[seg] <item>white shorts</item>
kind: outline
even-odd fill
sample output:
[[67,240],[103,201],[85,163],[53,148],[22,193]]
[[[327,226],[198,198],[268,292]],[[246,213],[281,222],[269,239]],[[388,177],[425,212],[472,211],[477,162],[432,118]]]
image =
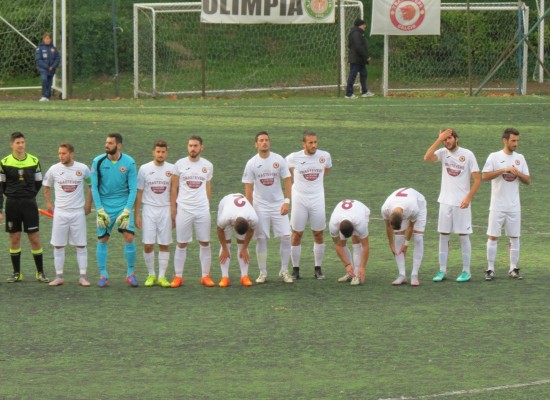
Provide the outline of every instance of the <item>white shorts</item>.
[[170,207],[161,207],[144,204],[142,210],[142,243],[149,244],[169,245],[173,243],[172,236],[172,227]]
[[277,238],[290,235],[291,231],[289,219],[288,215],[280,215],[280,207],[278,208],[267,209],[259,207],[254,207],[255,210],[258,217],[258,223],[255,230],[255,238],[263,238],[270,239],[270,228],[272,225],[274,237]]
[[487,236],[500,237],[501,235],[503,226],[505,229],[506,235],[510,237],[520,237],[521,219],[521,212],[515,212],[490,211],[489,214]]
[[468,234],[472,234],[473,232],[471,221],[471,207],[465,208],[464,209],[457,206],[453,206],[440,203],[438,225],[438,232],[443,233]]
[[196,239],[201,242],[210,242],[211,222],[211,216],[208,209],[190,212],[185,210],[184,208],[178,205],[176,217],[176,238],[178,243],[188,243],[192,242],[193,237],[192,233],[194,228]]
[[302,200],[297,196],[293,196],[291,214],[291,224],[292,230],[300,232],[306,231],[305,230],[308,219],[310,223],[311,230],[316,231],[323,231],[326,227],[325,203],[324,198],[318,199],[312,202],[307,199]]
[[66,246],[67,242],[67,237],[69,237],[69,244],[75,246],[86,246],[87,242],[87,233],[85,213],[83,208],[65,210],[56,208],[54,214],[52,229],[51,240],[50,242],[53,246],[62,247]]

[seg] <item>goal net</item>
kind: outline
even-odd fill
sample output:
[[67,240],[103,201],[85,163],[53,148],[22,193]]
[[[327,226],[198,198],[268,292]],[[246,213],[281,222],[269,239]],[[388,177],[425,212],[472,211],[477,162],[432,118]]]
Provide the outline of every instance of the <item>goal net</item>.
[[[441,91],[467,91],[471,85],[476,89],[496,65],[503,61],[503,55],[518,42],[518,3],[470,3],[469,17],[465,3],[441,3],[441,36],[384,36],[384,58],[383,89],[385,96],[392,92]],[[524,44],[521,48],[523,52],[522,58],[518,57],[517,51],[507,59],[484,89],[497,90],[516,91],[521,83],[522,94],[526,94],[528,44]],[[519,9],[523,34],[527,33],[529,9],[524,6]],[[469,54],[471,54],[471,74],[469,70]]]
[[287,24],[283,25],[269,24],[242,25],[228,24],[200,24],[201,3],[170,3],[134,4],[134,95],[152,96],[174,94],[234,93],[239,92],[330,88],[345,83],[347,49],[346,42],[348,32],[356,18],[363,16],[363,6],[359,0],[342,0],[343,12],[336,8],[336,24]]
[[0,1],[0,48],[2,52],[0,59],[0,90],[37,89],[41,88],[35,61],[35,49],[41,41],[43,33],[50,32],[55,45],[61,53],[62,58],[54,82],[54,89],[63,94],[65,64],[65,50],[64,30],[65,0],[18,0],[16,1]]

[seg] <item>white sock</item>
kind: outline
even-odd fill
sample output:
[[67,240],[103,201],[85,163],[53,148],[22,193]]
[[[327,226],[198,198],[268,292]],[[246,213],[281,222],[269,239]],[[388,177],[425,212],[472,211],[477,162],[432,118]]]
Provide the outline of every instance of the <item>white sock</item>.
[[54,263],[56,274],[57,275],[63,275],[64,264],[65,260],[65,249],[64,247],[60,248],[55,248],[54,246]]
[[462,235],[458,237],[460,237],[462,253],[463,267],[463,271],[469,273],[470,273],[471,253],[471,243],[469,237],[469,235]]
[[174,257],[174,263],[175,275],[180,278],[183,277],[184,266],[185,264],[187,252],[187,247],[184,248],[176,247]]
[[301,249],[301,245],[296,245],[298,246],[291,246],[290,254],[291,262],[292,260],[293,267],[299,268],[300,266]]
[[291,245],[290,246],[291,240],[291,239],[289,235],[284,236],[280,237],[280,248],[281,268],[281,272],[288,272],[288,267],[290,259]]
[[[397,266],[399,274],[399,275],[406,276],[405,260],[405,256],[403,253],[399,253],[401,254],[395,255],[395,259]],[[394,235],[394,246],[396,251],[399,251],[403,245],[405,241],[405,239],[404,235]]]
[[446,235],[440,234],[439,241],[439,255],[440,271],[444,272],[445,273],[447,269],[447,262],[449,250],[450,235]]
[[147,253],[144,250],[143,255],[144,260],[148,273],[148,275],[155,275],[155,255],[154,251]]
[[158,261],[159,273],[158,277],[161,278],[165,277],[169,262],[170,253],[169,252],[159,251],[158,256]]
[[[229,277],[229,270],[230,258],[231,257],[228,257],[226,261],[220,265],[221,267],[222,277]],[[226,247],[229,253],[229,256],[232,254],[231,253],[231,246],[230,244],[226,244]],[[220,250],[219,254],[221,255],[221,251],[222,249],[220,246]]]
[[241,274],[241,277],[248,275],[248,264],[244,262],[244,261],[239,255],[243,246],[243,244],[239,243],[237,245],[237,256]]
[[515,238],[510,238],[510,256],[509,254],[510,260],[510,271],[511,271],[516,268],[519,260],[520,250],[520,241],[519,237]]
[[412,275],[418,275],[420,267],[422,262],[424,250],[423,234],[413,234],[414,247],[413,256],[413,262]]
[[322,264],[324,256],[325,249],[325,245],[323,242],[322,244],[314,243],[314,247],[313,250],[314,256],[315,266],[322,266]]
[[87,273],[88,261],[87,247],[76,247],[76,256],[80,274],[82,275],[86,275]]
[[258,265],[260,272],[266,275],[267,275],[267,239],[265,238],[257,238],[256,241],[256,253]]
[[211,270],[212,257],[210,244],[206,246],[200,246],[199,257],[201,265],[201,269],[202,277],[209,275]]
[[361,264],[363,247],[360,243],[358,244],[352,244],[353,252],[353,258],[354,272],[357,276],[359,272],[359,268]]
[[487,254],[488,270],[494,271],[495,269],[495,265],[494,265],[497,253],[498,246],[498,242],[499,241],[495,240],[488,239],[487,244]]

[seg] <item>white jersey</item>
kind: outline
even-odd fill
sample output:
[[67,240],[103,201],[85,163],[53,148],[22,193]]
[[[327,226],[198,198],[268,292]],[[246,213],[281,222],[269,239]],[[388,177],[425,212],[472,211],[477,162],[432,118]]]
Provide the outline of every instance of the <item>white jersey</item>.
[[[520,181],[517,177],[510,173],[506,172],[491,181],[491,192],[490,211],[520,212],[520,198],[519,189]],[[482,172],[493,172],[505,168],[515,166],[522,174],[529,175],[529,170],[524,156],[514,152],[509,156],[502,150],[490,154],[483,168]]]
[[368,236],[368,226],[370,214],[369,208],[361,202],[357,200],[343,200],[337,204],[331,216],[329,224],[329,229],[331,237],[339,237],[340,222],[347,220],[351,222],[354,228],[353,235],[359,236],[362,239]]
[[176,162],[171,173],[179,178],[179,188],[177,200],[177,204],[189,210],[200,210],[209,209],[209,202],[206,187],[207,182],[211,180],[213,175],[213,165],[208,160],[201,158],[195,162],[186,157],[181,159]]
[[247,162],[242,179],[242,183],[253,184],[253,200],[254,206],[259,206],[263,208],[279,208],[284,200],[284,196],[280,180],[290,177],[290,171],[284,158],[278,154],[271,152],[267,158],[263,158],[257,154]]
[[441,189],[438,201],[440,203],[455,206],[460,206],[462,200],[466,197],[470,190],[471,173],[480,172],[474,154],[469,150],[459,147],[453,153],[445,148],[441,148],[435,151],[435,155],[442,164],[442,170]]
[[398,207],[403,209],[403,219],[415,222],[417,219],[422,206],[425,202],[424,196],[417,191],[411,188],[400,188],[392,193],[386,200],[381,208],[382,218],[388,221],[393,210]]
[[55,199],[55,208],[66,209],[74,209],[83,208],[85,204],[84,189],[84,185],[90,182],[91,173],[88,167],[82,163],[74,161],[72,166],[68,167],[60,163],[51,166],[44,178],[42,184],[47,187],[54,187]]
[[166,162],[159,166],[155,165],[154,160],[148,163],[143,165],[139,168],[137,180],[138,179],[137,186],[138,190],[143,190],[142,199],[142,203],[148,205],[160,207],[170,206],[170,194],[171,172],[174,165],[170,163]]
[[303,150],[289,154],[286,159],[289,169],[294,169],[293,174],[293,192],[300,196],[315,199],[321,196],[324,198],[324,193],[323,180],[325,172],[325,168],[332,168],[332,163],[330,154],[326,151],[318,150],[312,155],[306,155]]
[[249,222],[251,228],[255,229],[258,222],[258,217],[253,207],[244,195],[238,193],[227,195],[220,201],[218,211],[217,222],[217,226],[222,229],[226,229],[234,223],[237,218],[241,217],[245,219]]

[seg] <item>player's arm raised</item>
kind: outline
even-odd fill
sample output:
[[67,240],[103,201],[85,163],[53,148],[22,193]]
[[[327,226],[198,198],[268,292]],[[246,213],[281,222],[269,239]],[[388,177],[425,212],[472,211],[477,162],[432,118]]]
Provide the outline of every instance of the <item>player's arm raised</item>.
[[429,162],[437,162],[438,160],[437,155],[436,157],[435,152],[439,147],[448,137],[452,135],[452,130],[450,129],[446,129],[448,130],[440,130],[438,137],[435,141],[428,149],[424,157],[424,161]]

